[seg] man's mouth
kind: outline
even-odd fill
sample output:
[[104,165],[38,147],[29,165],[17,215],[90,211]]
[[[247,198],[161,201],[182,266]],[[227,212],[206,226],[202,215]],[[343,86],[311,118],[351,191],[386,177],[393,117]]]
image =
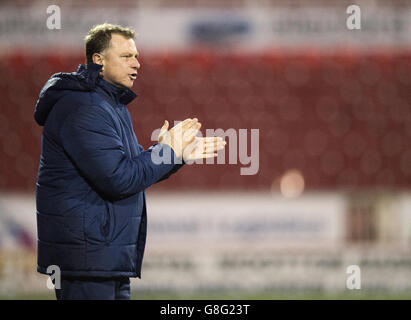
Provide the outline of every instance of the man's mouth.
[[132,80],[136,80],[137,74],[138,73],[132,73],[134,74],[129,74],[130,79]]

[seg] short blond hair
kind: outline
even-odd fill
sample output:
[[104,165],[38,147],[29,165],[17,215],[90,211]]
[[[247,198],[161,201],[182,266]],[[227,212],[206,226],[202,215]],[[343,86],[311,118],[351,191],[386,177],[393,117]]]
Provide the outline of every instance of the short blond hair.
[[92,57],[94,53],[100,53],[109,47],[112,34],[119,34],[123,36],[127,39],[134,39],[135,35],[135,31],[130,28],[108,23],[102,23],[104,24],[95,25],[89,30],[85,38],[86,54],[86,63],[87,65],[93,62]]

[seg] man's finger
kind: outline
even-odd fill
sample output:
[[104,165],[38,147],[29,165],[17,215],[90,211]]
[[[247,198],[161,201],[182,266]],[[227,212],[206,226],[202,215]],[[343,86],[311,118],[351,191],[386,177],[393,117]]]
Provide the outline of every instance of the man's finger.
[[181,125],[183,127],[190,123],[194,121],[192,118],[188,118],[183,121],[178,124]]
[[199,137],[199,139],[201,139],[204,143],[209,142],[217,142],[224,141],[223,138],[219,137]]
[[218,155],[217,153],[213,153],[211,154],[202,154],[201,158],[206,159],[206,158],[210,158],[217,157]]
[[220,142],[215,142],[203,143],[203,146],[206,148],[216,147],[221,146],[225,146],[226,144],[226,142],[224,141]]
[[207,141],[203,140],[202,143],[204,145],[211,145],[215,144],[213,145],[221,144],[226,145],[227,142],[223,140],[221,140]]
[[184,130],[183,136],[183,140],[186,142],[191,142],[195,139],[200,127],[201,127],[201,124],[198,124],[198,125],[189,129],[185,131]]
[[198,124],[198,120],[199,119],[195,118],[193,119],[191,120],[193,121],[190,121],[184,124],[183,125],[182,127],[183,131],[187,130],[195,126],[196,126],[197,122]]
[[192,121],[194,120],[190,118],[185,119],[184,121],[180,122],[170,129],[171,130],[182,130],[183,126],[184,126],[191,122]]
[[166,119],[160,131],[160,133],[161,133],[168,130],[169,124],[167,120]]
[[205,159],[210,158],[217,157],[218,154],[216,153],[212,153],[214,154],[198,154],[192,155],[188,157],[187,161],[194,161],[200,159]]
[[219,151],[224,149],[225,146],[223,145],[219,145],[217,146],[211,146],[203,149],[203,153],[211,153]]
[[215,148],[224,148],[226,144],[226,142],[222,141],[224,142],[213,143],[209,143],[203,144],[204,148],[208,149]]
[[160,130],[158,141],[161,142],[166,138],[165,136],[168,131],[168,128],[169,124],[167,120],[166,119],[163,125]]
[[191,125],[191,126],[185,129],[187,131],[192,130],[196,130],[196,132],[201,128],[201,124],[202,123],[198,122]]

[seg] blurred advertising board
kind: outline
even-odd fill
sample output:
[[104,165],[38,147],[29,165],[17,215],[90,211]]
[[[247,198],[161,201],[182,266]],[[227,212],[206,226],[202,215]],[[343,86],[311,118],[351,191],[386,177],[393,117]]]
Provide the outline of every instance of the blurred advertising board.
[[[255,291],[315,291],[334,292],[346,290],[347,266],[357,265],[361,268],[362,288],[366,294],[378,291],[404,292],[411,289],[411,259],[409,241],[403,245],[409,237],[410,196],[405,194],[393,201],[387,196],[376,205],[376,226],[379,238],[372,242],[347,242],[346,236],[347,230],[346,212],[350,202],[342,195],[330,193],[308,193],[293,199],[288,199],[276,194],[245,192],[187,192],[173,193],[147,192],[148,222],[148,236],[142,275],[142,279],[132,279],[133,291],[148,292],[172,291],[179,292],[210,291],[228,291],[241,293]],[[36,272],[36,247],[35,200],[33,195],[3,194],[0,199],[0,296],[37,292],[49,293],[46,283],[47,277]],[[392,217],[394,225],[387,225],[381,217],[381,212]],[[397,237],[387,242],[383,234],[390,234],[390,230],[397,230]],[[398,226],[407,222],[404,231],[398,231]]]
[[122,6],[108,4],[99,7],[73,4],[62,4],[48,8],[50,4],[46,2],[37,2],[23,6],[0,5],[0,37],[1,49],[7,50],[13,47],[29,46],[34,51],[47,51],[53,49],[77,50],[82,49],[84,36],[93,25],[108,22],[133,27],[137,32],[137,45],[141,50],[166,51],[185,50],[199,46],[210,46],[215,50],[237,49],[243,51],[267,49],[297,49],[303,47],[316,47],[324,49],[339,49],[349,46],[354,46],[366,50],[374,50],[381,47],[410,48],[411,42],[411,5],[403,5],[399,7],[387,5],[377,5],[373,2],[359,0],[357,4],[361,10],[361,30],[351,30],[347,29],[347,5],[331,3],[265,6],[252,6],[225,8],[189,7],[163,7],[147,6],[124,2]]

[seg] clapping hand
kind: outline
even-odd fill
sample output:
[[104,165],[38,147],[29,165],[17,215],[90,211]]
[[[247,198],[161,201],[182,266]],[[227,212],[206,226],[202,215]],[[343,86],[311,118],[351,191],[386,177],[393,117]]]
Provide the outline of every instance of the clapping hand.
[[175,126],[168,131],[169,124],[167,120],[164,123],[160,131],[158,142],[169,145],[173,150],[176,156],[183,159],[185,162],[190,161],[207,158],[216,157],[217,155],[217,151],[224,149],[226,142],[220,137],[195,137],[201,127],[201,124],[197,118],[192,119],[188,118]]

